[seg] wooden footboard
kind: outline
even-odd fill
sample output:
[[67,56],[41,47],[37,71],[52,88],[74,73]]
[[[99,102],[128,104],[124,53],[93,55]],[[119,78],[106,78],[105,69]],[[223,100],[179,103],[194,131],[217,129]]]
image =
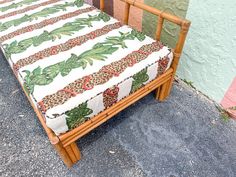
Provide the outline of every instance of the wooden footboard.
[[[86,121],[85,123],[74,129],[64,134],[57,136],[47,127],[42,114],[40,112],[30,100],[29,96],[27,96],[49,138],[51,143],[55,148],[65,164],[70,167],[80,159],[80,152],[75,142],[77,140],[94,129],[124,109],[143,97],[149,93],[155,90],[157,94],[156,98],[162,101],[169,95],[172,85],[177,67],[182,51],[186,37],[190,24],[190,22],[175,16],[138,2],[134,0],[122,0],[125,4],[125,12],[124,23],[127,24],[129,20],[130,6],[134,6],[138,8],[149,12],[153,14],[158,16],[158,21],[156,35],[156,39],[160,40],[162,29],[163,31],[163,24],[165,20],[169,21],[181,27],[179,35],[178,41],[174,50],[174,58],[170,69],[156,79],[129,96],[113,105],[113,106],[104,111],[90,120]],[[100,0],[100,7],[103,12],[104,9],[104,0]],[[22,85],[23,91],[24,89]],[[28,95],[27,93],[24,95]]]

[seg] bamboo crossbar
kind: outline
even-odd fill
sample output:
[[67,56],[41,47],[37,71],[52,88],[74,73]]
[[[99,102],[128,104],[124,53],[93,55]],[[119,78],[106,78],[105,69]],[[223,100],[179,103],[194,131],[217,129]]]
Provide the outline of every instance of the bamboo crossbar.
[[[119,0],[122,1],[140,9],[144,10],[155,15],[160,16],[169,21],[181,26],[185,24],[182,23],[190,23],[190,21],[183,19],[174,15],[172,15],[168,13],[162,11],[153,7],[147,5],[140,2],[138,2],[135,0]],[[104,2],[104,0],[99,0],[102,1]]]
[[[158,22],[156,34],[156,39],[159,40],[160,40],[162,30],[164,21],[165,20],[169,21],[181,27],[181,33],[184,33],[186,37],[186,35],[190,26],[191,22],[187,20],[168,13],[155,8],[142,3],[135,0],[119,0],[125,3],[125,7],[124,22],[126,24],[128,24],[128,22],[130,11],[130,6],[133,6],[146,11],[155,15],[158,16]],[[175,48],[176,51],[174,52],[181,53],[182,51],[182,47],[184,44],[184,40],[180,39],[183,37],[179,36],[179,40]],[[102,1],[104,2],[104,0],[99,0]]]
[[129,19],[130,8],[130,4],[126,3],[125,6],[125,11],[123,23],[127,25],[128,25]]
[[[170,68],[166,72],[143,87],[132,94],[123,99],[104,111],[87,121],[78,127],[70,131],[65,133],[58,136],[49,128],[47,126],[45,120],[43,116],[39,110],[31,100],[30,97],[24,89],[22,83],[21,86],[31,104],[48,136],[51,143],[54,147],[66,165],[70,167],[80,159],[81,155],[79,150],[75,142],[77,140],[111,118],[115,115],[135,102],[154,90],[156,90],[156,99],[163,101],[169,94],[171,89],[175,74],[182,51],[189,27],[190,27],[190,22],[188,21],[167,13],[134,0],[120,0],[125,2],[124,24],[128,24],[129,20],[130,11],[130,7],[133,6],[151,13],[158,16],[158,21],[156,33],[156,39],[160,40],[163,27],[164,20],[167,20],[180,26],[181,28],[179,33],[179,37],[174,51],[174,57]],[[105,0],[100,0],[100,8],[103,12],[105,8]],[[16,76],[17,77],[16,73],[14,73]]]

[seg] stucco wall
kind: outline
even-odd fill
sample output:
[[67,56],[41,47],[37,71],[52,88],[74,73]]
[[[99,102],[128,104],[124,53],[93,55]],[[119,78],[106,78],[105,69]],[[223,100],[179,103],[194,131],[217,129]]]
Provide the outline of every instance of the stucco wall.
[[[136,0],[138,1],[176,15],[178,16],[185,17],[187,12],[187,18],[193,22],[189,32],[186,43],[177,74],[179,77],[188,81],[192,81],[194,86],[199,90],[214,100],[220,103],[228,89],[235,92],[229,95],[235,95],[233,100],[236,99],[236,85],[232,85],[230,89],[229,87],[236,76],[236,9],[236,0],[226,0],[222,1],[208,0],[203,1],[195,0]],[[141,29],[147,34],[153,37],[156,29],[156,25],[157,17],[148,13],[132,8],[131,13],[130,22],[131,26]],[[169,23],[165,23],[162,37],[162,41],[168,44],[172,47],[174,46],[178,32],[177,28]],[[117,0],[106,0],[107,10],[112,10],[115,17],[122,20],[124,12],[124,4]],[[98,4],[99,0],[93,0],[94,4]],[[91,2],[92,0],[86,0]],[[113,9],[111,6],[113,3]]]
[[188,9],[187,18],[191,20],[192,24],[187,40],[184,51],[184,55],[181,59],[180,65],[177,75],[182,78],[193,82],[193,85],[198,89],[210,97],[218,102],[220,102],[231,83],[236,75],[236,9],[235,11],[236,4],[236,0],[227,0],[223,1],[207,0],[201,2],[198,0],[191,0]]

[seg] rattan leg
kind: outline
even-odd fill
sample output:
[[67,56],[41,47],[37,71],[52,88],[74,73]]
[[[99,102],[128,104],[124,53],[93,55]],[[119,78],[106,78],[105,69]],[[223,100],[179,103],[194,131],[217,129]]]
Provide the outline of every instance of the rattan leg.
[[160,101],[164,101],[169,95],[171,90],[172,84],[172,79],[169,80],[159,87],[156,91],[156,99]]
[[58,143],[54,145],[53,145],[59,155],[67,167],[70,168],[73,164],[72,160],[71,160],[69,155],[68,154],[66,150],[61,143],[60,141],[59,143]]
[[72,167],[72,165],[78,161],[79,159],[80,161],[80,152],[75,142],[74,142],[69,145],[65,147],[64,148],[62,144],[61,143],[61,142],[58,143],[52,146],[54,146],[54,147],[57,151],[63,161],[68,168]]
[[80,152],[78,148],[76,143],[74,142],[64,148],[66,149],[66,150],[72,162],[75,163],[79,160],[80,160],[81,154],[80,156]]
[[174,77],[172,77],[172,78],[169,82],[169,86],[168,84],[166,92],[167,98],[169,96],[172,88],[173,87]]

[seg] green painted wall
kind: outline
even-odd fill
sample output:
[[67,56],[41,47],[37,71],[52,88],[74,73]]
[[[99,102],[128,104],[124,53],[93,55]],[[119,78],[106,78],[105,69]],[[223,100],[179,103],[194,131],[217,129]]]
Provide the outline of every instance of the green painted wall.
[[209,0],[202,1],[196,0],[191,0],[189,6],[187,17],[192,23],[181,60],[178,72],[177,74],[182,78],[193,82],[193,84],[196,88],[216,101],[220,102],[236,75],[236,0],[227,0],[223,1]]
[[[164,11],[181,17],[185,17],[187,12],[189,1],[190,0],[144,0],[144,3],[157,8]],[[174,48],[177,37],[179,30],[179,28],[171,23],[165,21],[164,25],[164,29],[161,40],[165,43],[168,43],[172,48],[173,46]],[[157,17],[149,13],[145,12],[144,11],[143,22],[143,31],[147,34],[153,37],[155,37],[155,33],[157,25]]]
[[[149,5],[173,14],[189,19],[192,23],[180,63],[177,74],[179,77],[188,81],[192,81],[194,86],[199,90],[217,102],[221,101],[230,85],[236,75],[236,9],[235,11],[236,4],[236,0],[227,0],[223,1],[207,0],[203,1],[193,0],[144,0],[145,3]],[[165,23],[164,33],[161,40],[173,47],[175,43],[178,32],[177,28],[169,23]],[[156,26],[157,17],[149,14],[145,11],[143,21],[143,31],[150,36],[154,37]]]

